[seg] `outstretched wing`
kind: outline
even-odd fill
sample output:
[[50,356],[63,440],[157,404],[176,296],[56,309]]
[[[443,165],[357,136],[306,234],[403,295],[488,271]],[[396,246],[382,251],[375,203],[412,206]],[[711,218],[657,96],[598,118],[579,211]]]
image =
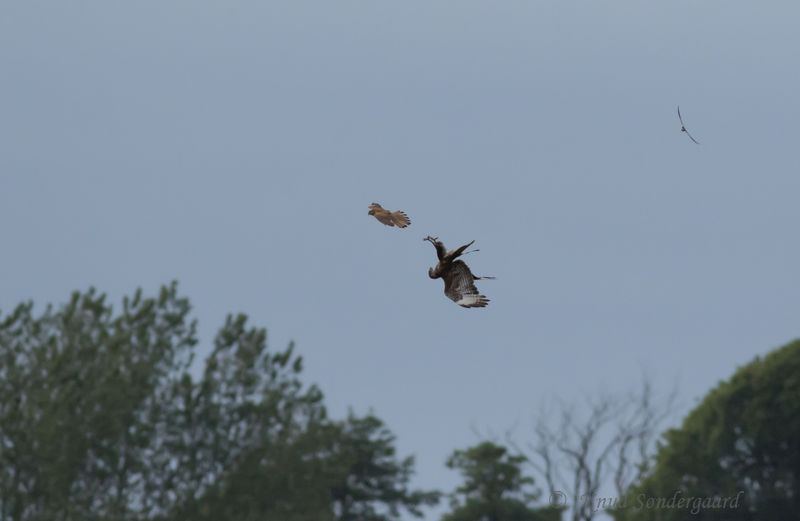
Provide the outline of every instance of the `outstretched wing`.
[[369,207],[370,210],[369,214],[374,216],[378,221],[388,226],[394,226],[394,222],[391,213],[383,208],[380,204],[372,202]]
[[689,138],[696,144],[700,144],[688,131],[685,127],[685,125],[682,119],[679,106],[678,105],[677,110],[678,114],[680,123],[681,123],[681,130],[686,133]]
[[379,221],[384,224],[388,226],[394,226],[394,221],[390,212],[381,208],[380,210],[375,210],[374,217]]
[[[445,258],[448,260],[452,260],[458,257],[463,254],[464,250],[473,244],[475,241],[473,241],[447,253]],[[477,249],[473,251],[478,251]]]
[[400,211],[395,211],[390,214],[391,218],[396,226],[400,228],[404,228],[411,224],[410,220],[404,212]]
[[449,267],[449,268],[442,276],[445,285],[444,292],[446,296],[461,306],[466,308],[477,307],[486,307],[490,299],[479,293],[477,288],[474,283],[475,278],[466,264],[466,263],[460,260],[455,260]]
[[696,141],[694,137],[688,132],[689,131],[684,129],[684,130],[687,135],[694,143],[699,145],[700,144],[697,140]]

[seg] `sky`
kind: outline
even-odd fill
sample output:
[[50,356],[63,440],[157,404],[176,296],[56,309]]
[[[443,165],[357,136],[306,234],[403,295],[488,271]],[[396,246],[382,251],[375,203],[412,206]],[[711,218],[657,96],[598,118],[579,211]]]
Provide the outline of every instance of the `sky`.
[[[194,0],[166,2],[5,2],[0,5],[0,218],[3,232],[0,308],[5,314],[21,301],[64,303],[72,291],[96,287],[116,303],[140,286],[150,295],[174,278],[193,305],[205,354],[228,313],[246,312],[254,326],[267,327],[270,346],[280,350],[292,340],[305,359],[304,381],[320,384],[332,417],[374,411],[396,435],[399,454],[417,457],[414,486],[452,491],[460,477],[443,464],[450,452],[480,442],[475,430],[502,432],[516,424],[523,440],[542,401],[635,389],[645,371],[658,391],[676,386],[685,411],[736,368],[798,336],[800,120],[800,4],[794,2],[513,0],[226,2]],[[437,259],[426,235],[438,236],[450,250],[473,240],[480,251],[465,258],[475,274],[498,277],[477,284],[492,303],[485,309],[462,309],[444,296],[442,282],[426,275]],[[407,229],[387,228],[366,214],[372,201],[407,212],[412,223]],[[679,131],[677,105],[700,146]],[[437,520],[444,506],[425,517]]]

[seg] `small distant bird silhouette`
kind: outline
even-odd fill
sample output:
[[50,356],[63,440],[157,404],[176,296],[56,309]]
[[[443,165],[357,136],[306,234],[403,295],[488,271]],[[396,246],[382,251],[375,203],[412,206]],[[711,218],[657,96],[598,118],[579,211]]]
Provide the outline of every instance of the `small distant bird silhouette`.
[[404,212],[400,211],[391,212],[381,207],[381,205],[377,203],[372,203],[369,207],[370,209],[367,215],[372,215],[380,222],[388,226],[396,226],[400,228],[404,228],[411,224],[411,223],[408,217]]
[[480,251],[476,249],[465,253],[464,250],[474,243],[474,240],[459,248],[448,252],[443,244],[436,238],[429,236],[422,240],[431,242],[435,247],[439,261],[435,268],[429,268],[428,274],[431,279],[442,278],[444,282],[444,292],[446,296],[464,308],[481,307],[486,307],[490,299],[480,294],[474,283],[475,280],[490,279],[496,279],[488,276],[480,277],[474,276],[464,261],[455,259],[463,254]]
[[689,138],[695,143],[699,145],[700,143],[694,139],[685,127],[682,119],[679,106],[678,107],[678,114],[681,125],[681,131],[686,133]]

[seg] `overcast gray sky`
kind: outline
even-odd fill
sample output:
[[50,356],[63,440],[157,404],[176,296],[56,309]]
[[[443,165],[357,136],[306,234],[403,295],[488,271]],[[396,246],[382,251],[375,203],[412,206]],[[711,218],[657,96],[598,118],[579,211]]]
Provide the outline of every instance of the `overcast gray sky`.
[[[502,431],[519,420],[524,428],[544,396],[573,400],[585,392],[632,389],[645,368],[664,391],[675,382],[687,407],[740,365],[798,336],[800,140],[800,4],[792,1],[549,1],[191,2],[3,2],[0,6],[0,220],[3,229],[0,307],[6,313],[20,301],[64,302],[72,290],[95,286],[117,301],[140,285],[151,294],[174,278],[193,303],[206,350],[228,312],[244,312],[267,330],[274,349],[294,340],[306,360],[305,381],[320,383],[333,416],[373,409],[397,435],[400,452],[418,456],[416,486],[452,490],[459,477],[443,466],[449,452],[478,442],[469,425]],[[453,248],[474,239],[481,251],[466,258],[475,273],[497,277],[478,286],[493,302],[485,309],[461,309],[443,295],[443,283],[426,277],[436,258],[428,233]],[[413,223],[408,229],[385,228],[366,213],[372,201],[407,212]],[[679,105],[698,146],[681,133],[675,107]]]

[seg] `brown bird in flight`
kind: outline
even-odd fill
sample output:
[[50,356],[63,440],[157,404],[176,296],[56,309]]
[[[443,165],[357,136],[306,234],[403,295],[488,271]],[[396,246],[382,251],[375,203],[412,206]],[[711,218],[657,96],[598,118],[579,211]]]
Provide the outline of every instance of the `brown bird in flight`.
[[474,250],[464,253],[465,249],[474,243],[474,240],[467,244],[448,252],[443,244],[436,238],[429,236],[422,240],[431,242],[435,247],[439,261],[435,268],[429,268],[428,274],[431,279],[442,278],[444,282],[444,292],[446,296],[464,308],[479,307],[486,307],[490,299],[479,293],[474,283],[475,280],[490,279],[496,279],[488,276],[480,277],[474,276],[466,264],[461,260],[456,260],[460,255],[480,250]]
[[400,211],[391,212],[381,207],[381,205],[377,203],[372,203],[369,207],[370,209],[367,215],[372,215],[380,222],[388,226],[396,226],[400,228],[404,228],[411,224],[409,218],[404,212]]
[[689,138],[695,143],[699,145],[700,143],[694,139],[685,127],[683,122],[682,119],[679,106],[678,105],[678,110],[677,108],[679,118],[681,125],[681,131],[686,133]]

